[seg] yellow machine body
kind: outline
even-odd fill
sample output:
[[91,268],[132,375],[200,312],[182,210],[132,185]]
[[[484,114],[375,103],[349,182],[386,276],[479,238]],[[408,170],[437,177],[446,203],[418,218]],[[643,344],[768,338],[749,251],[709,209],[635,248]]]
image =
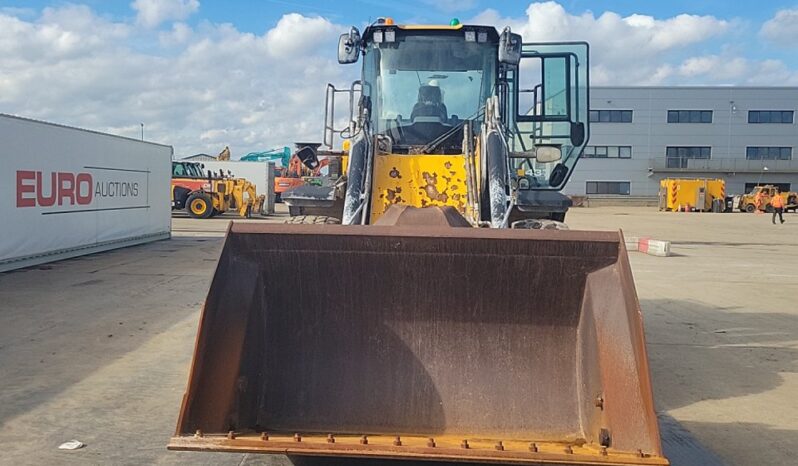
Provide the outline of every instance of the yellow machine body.
[[376,222],[391,205],[405,205],[414,207],[449,206],[453,207],[467,219],[472,215],[467,210],[467,200],[468,192],[466,180],[466,159],[464,155],[403,155],[389,154],[375,156],[374,178],[372,188],[371,223]]
[[[796,209],[798,206],[798,193],[794,192],[780,191],[775,185],[762,185],[756,187],[749,193],[742,196],[738,207],[742,211],[750,212],[761,211],[772,211],[771,201],[774,195],[778,195],[783,198],[785,209]],[[756,201],[759,194],[759,202]]]
[[[258,195],[254,184],[243,178],[226,178],[222,179],[214,180],[213,189],[209,194],[213,205],[211,206],[217,213],[223,213],[231,210],[235,210],[237,214],[243,217],[247,217],[253,212],[260,212],[265,201],[265,195]],[[202,202],[195,201],[197,205],[193,204],[188,206],[196,215],[200,215],[204,212],[197,210],[207,208]]]
[[228,185],[228,191],[232,202],[230,203],[238,212],[242,216],[246,216],[253,211],[258,212],[262,210],[262,206],[265,199],[265,195],[258,195],[254,184],[245,179],[237,178],[227,179]]

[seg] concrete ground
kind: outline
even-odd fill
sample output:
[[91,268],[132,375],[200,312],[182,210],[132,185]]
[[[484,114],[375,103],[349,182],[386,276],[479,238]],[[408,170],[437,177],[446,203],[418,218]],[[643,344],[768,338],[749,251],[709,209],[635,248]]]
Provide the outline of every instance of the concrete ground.
[[[219,252],[228,218],[200,221],[177,217],[172,240],[63,261],[0,275],[0,464],[287,464],[286,458],[252,455],[166,452],[165,445],[173,431],[187,375],[201,305]],[[675,257],[664,258],[629,253],[644,314],[656,402],[665,434],[665,446],[675,464],[709,464],[711,459],[697,460],[682,447],[698,442],[732,465],[793,464],[798,445],[798,289],[798,215],[787,215],[785,225],[771,225],[769,216],[742,214],[697,214],[659,213],[650,208],[603,208],[574,209],[568,219],[572,229],[623,229],[626,234],[672,240]],[[88,445],[77,451],[59,451],[57,445],[75,438]]]

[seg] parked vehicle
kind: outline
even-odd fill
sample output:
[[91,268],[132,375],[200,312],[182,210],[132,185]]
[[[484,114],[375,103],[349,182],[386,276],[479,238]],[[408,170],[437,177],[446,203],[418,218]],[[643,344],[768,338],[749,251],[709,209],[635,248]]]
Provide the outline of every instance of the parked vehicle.
[[221,173],[204,172],[202,164],[196,162],[176,161],[172,163],[172,178],[171,182],[172,202],[172,210],[178,210],[185,209],[191,217],[205,219],[221,214],[229,210],[236,210],[241,217],[250,217],[253,212],[261,213],[265,200],[265,196],[257,194],[255,186],[246,179],[227,176]]
[[749,193],[741,196],[738,206],[738,210],[751,213],[758,211],[763,211],[772,212],[773,208],[770,204],[771,198],[776,195],[780,196],[784,199],[785,211],[793,210],[794,211],[798,210],[798,193],[794,192],[780,192],[778,188],[772,185],[757,186]]

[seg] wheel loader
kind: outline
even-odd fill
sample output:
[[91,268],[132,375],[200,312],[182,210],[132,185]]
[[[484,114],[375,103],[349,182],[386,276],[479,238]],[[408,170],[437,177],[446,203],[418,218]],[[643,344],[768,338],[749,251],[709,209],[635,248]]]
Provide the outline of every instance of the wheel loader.
[[250,217],[253,212],[262,212],[265,199],[265,195],[257,195],[255,185],[243,178],[237,178],[226,175],[222,172],[215,174],[209,171],[205,174],[202,169],[203,165],[195,162],[172,162],[171,194],[173,211],[185,209],[192,218],[206,219],[233,209],[242,217]]
[[520,35],[480,25],[416,26],[381,19],[361,32],[354,27],[339,39],[338,59],[344,65],[362,60],[362,73],[351,123],[339,134],[350,142],[339,226],[312,219],[312,225],[231,224],[203,309],[188,384],[169,449],[283,454],[294,462],[329,461],[346,464],[437,462],[496,464],[665,465],[654,407],[641,313],[622,236],[619,232],[569,231],[562,225],[569,203],[561,193],[588,139],[588,45],[584,43],[523,43]]

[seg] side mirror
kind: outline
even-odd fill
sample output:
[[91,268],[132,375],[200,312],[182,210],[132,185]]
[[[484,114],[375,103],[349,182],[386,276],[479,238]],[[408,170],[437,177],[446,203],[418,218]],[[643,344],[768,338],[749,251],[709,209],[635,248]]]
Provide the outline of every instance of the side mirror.
[[561,163],[558,163],[552,171],[549,178],[549,185],[553,187],[558,187],[564,182],[566,177],[568,173],[568,168]]
[[305,146],[297,151],[296,155],[304,165],[308,168],[312,170],[316,169],[319,165],[319,161],[316,152],[314,148],[309,146]]
[[499,42],[498,57],[500,63],[516,65],[520,62],[521,57],[522,39],[520,35],[511,33],[510,28],[506,27],[501,34]]
[[352,27],[349,33],[343,34],[339,37],[338,52],[338,62],[341,64],[349,64],[357,62],[359,57],[361,38],[358,28]]
[[582,122],[578,122],[576,123],[572,122],[570,126],[570,138],[573,146],[582,146],[585,140],[585,124]]
[[559,146],[549,145],[537,145],[536,148],[536,158],[537,162],[544,163],[550,163],[555,162],[561,160],[562,156],[562,151]]

